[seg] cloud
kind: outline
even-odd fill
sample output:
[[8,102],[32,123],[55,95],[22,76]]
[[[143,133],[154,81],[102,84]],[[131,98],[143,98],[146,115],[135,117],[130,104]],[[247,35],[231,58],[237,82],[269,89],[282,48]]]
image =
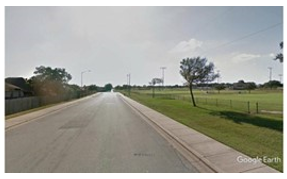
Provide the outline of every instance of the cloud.
[[202,41],[199,41],[195,39],[191,39],[188,41],[182,41],[177,44],[174,48],[170,50],[170,53],[177,53],[192,52],[196,51],[202,47],[203,43]]
[[244,54],[238,54],[230,59],[235,63],[245,62],[261,57],[261,55],[255,54],[248,54],[242,53]]

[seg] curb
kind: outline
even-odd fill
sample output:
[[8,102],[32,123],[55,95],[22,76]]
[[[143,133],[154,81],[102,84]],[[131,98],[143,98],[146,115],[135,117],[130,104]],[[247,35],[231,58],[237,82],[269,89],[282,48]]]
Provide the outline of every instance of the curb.
[[[143,106],[145,106],[137,102],[132,99],[125,96],[121,94],[122,99],[132,108],[136,111],[142,115],[159,128],[166,134],[174,140],[181,146],[189,152],[191,153],[191,155],[195,157],[214,173],[225,173],[230,172],[235,173],[244,172],[242,173],[248,172],[252,172],[253,170],[256,174],[258,170],[258,172],[261,173],[266,172],[271,173],[275,172],[280,173],[280,172],[262,163],[263,165],[256,168],[252,168],[247,170],[241,171],[236,171],[234,172],[230,171],[226,171],[218,167],[217,166],[217,165],[213,163],[204,156],[197,151],[191,147],[185,142],[160,124],[147,115],[136,106],[131,103],[133,102],[137,103]],[[199,172],[203,172],[206,173],[206,169],[204,170],[199,169],[195,166],[193,167],[197,168]],[[148,107],[146,108],[150,109],[154,111],[154,110]],[[237,151],[231,148],[233,150],[237,152]],[[189,162],[193,163],[192,161]]]
[[[140,110],[132,105],[129,101],[126,100],[127,97],[121,94],[122,99],[132,108],[138,112],[146,118],[151,122],[161,129],[163,131],[170,137],[178,143],[178,144],[189,152],[200,161],[208,168],[214,173],[222,173],[223,171],[217,167],[213,165],[207,160],[203,159],[205,158],[197,152],[186,145],[185,142],[184,142],[164,128],[159,124],[154,121],[144,113]],[[201,167],[199,167],[193,166],[200,172],[207,172],[204,170],[205,171],[200,171],[201,169]]]

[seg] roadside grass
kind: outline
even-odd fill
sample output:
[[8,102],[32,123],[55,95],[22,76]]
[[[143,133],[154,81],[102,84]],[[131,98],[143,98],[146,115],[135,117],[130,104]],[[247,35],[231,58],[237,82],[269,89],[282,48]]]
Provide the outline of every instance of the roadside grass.
[[193,107],[188,101],[166,99],[156,98],[152,98],[147,95],[132,93],[130,97],[141,103],[162,113],[175,120],[200,132],[237,150],[252,157],[278,157],[282,159],[282,163],[268,163],[266,164],[282,172],[283,170],[283,124],[282,115],[272,115],[268,116],[264,115],[258,115],[248,114],[229,109],[229,108],[201,105],[198,107]]
[[[254,102],[267,103],[271,103],[281,105],[283,104],[283,91],[281,90],[254,90],[249,93],[248,91],[244,90],[221,90],[219,94],[218,91],[214,90],[202,91],[204,90],[194,90],[194,96],[200,98],[214,98],[228,100],[247,101]],[[188,89],[182,88],[184,89],[173,89],[155,90],[155,95],[157,94],[161,95],[162,94],[179,95],[183,96],[190,97],[190,93]],[[133,92],[137,92],[145,94],[152,94],[152,90],[133,90]]]
[[[194,95],[196,99],[198,104],[205,104],[227,106],[232,106],[232,108],[236,108],[242,111],[248,111],[247,103],[249,102],[250,106],[250,110],[254,112],[256,111],[256,103],[258,103],[258,108],[259,112],[266,111],[274,111],[278,112],[279,111],[283,111],[283,90],[254,90],[249,93],[248,91],[244,90],[223,90],[218,93],[218,91],[214,90],[202,91],[204,90],[194,90]],[[173,89],[155,90],[155,97],[176,98],[186,99],[190,100],[190,93],[188,89],[182,88],[184,89]],[[152,96],[152,90],[133,90],[132,92],[149,95]]]

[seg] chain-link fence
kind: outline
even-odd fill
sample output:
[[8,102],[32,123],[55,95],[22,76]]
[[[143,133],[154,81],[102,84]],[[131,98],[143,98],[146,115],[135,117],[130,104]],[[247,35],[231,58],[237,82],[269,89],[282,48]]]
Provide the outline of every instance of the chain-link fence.
[[[196,104],[201,105],[207,105],[221,107],[229,108],[240,111],[248,113],[257,113],[257,114],[261,113],[282,114],[283,114],[283,105],[272,103],[255,102],[251,102],[247,100],[245,101],[233,100],[219,99],[215,98],[211,98],[195,97]],[[167,94],[157,93],[155,94],[151,93],[131,92],[131,94],[143,95],[147,97],[162,99],[181,100],[191,102],[191,97],[186,95],[174,94]]]

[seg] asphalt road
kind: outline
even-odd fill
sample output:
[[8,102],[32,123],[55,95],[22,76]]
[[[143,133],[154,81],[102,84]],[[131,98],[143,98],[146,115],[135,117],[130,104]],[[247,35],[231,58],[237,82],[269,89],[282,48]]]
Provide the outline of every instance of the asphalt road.
[[27,173],[36,172],[36,173],[43,172],[47,173],[54,172],[59,173],[63,172],[67,173],[74,172],[143,172],[197,172],[192,165],[173,148],[169,142],[165,139],[136,112],[127,105],[118,93],[103,93],[47,116],[17,127],[10,129],[5,132],[5,172],[23,172]]

